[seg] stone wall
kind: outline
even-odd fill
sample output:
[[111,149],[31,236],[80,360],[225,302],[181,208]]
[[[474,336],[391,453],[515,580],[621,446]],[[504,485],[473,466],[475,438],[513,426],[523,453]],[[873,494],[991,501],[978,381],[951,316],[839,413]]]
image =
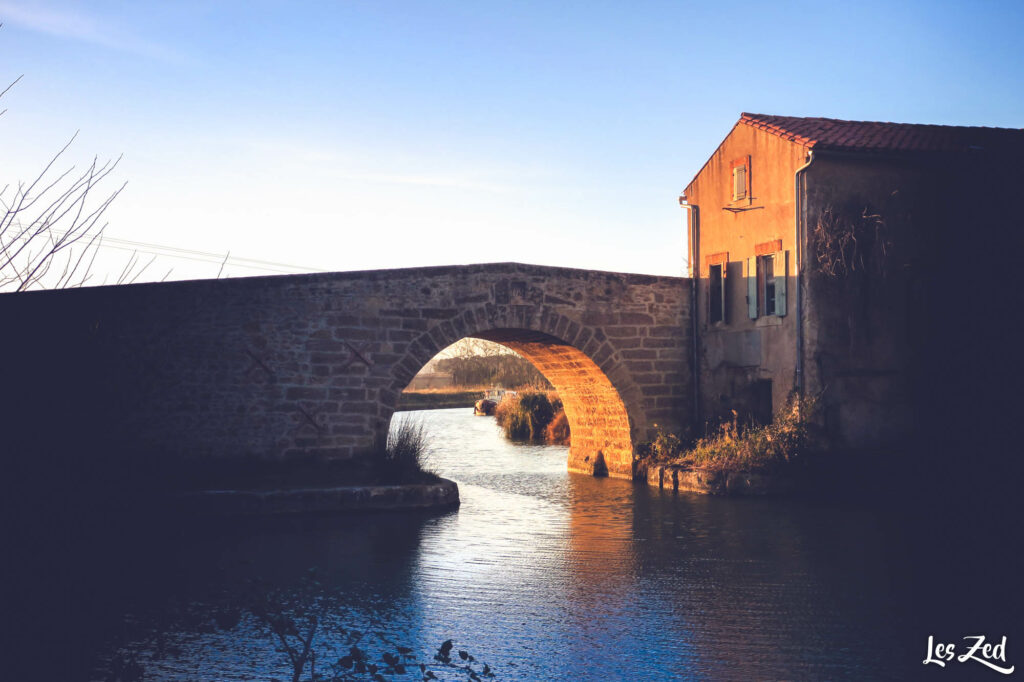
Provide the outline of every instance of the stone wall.
[[124,462],[214,463],[348,460],[372,450],[384,438],[399,395],[412,378],[439,350],[468,335],[504,343],[534,362],[561,393],[574,436],[569,465],[572,470],[632,477],[634,445],[651,438],[655,424],[680,431],[690,422],[692,387],[688,280],[513,264],[480,265],[148,284],[0,295],[0,316],[7,330],[0,343],[8,367],[3,402],[9,448],[56,459],[120,457]]

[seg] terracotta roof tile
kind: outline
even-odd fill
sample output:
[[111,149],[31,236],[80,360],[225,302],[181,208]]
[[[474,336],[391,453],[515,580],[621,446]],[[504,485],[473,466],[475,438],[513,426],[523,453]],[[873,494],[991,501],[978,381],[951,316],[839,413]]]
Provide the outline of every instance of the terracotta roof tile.
[[933,125],[883,122],[851,121],[814,117],[793,117],[743,113],[739,123],[757,128],[812,149],[866,152],[956,152],[974,149],[998,149],[1010,146],[1017,147],[1024,145],[1024,129]]

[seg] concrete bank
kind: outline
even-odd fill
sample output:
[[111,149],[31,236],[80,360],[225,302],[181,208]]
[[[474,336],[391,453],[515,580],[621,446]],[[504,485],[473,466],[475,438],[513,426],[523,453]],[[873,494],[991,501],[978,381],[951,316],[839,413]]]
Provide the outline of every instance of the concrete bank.
[[701,470],[679,465],[651,464],[638,472],[638,480],[646,478],[647,484],[666,490],[718,495],[742,495],[755,496],[788,493],[795,490],[795,479],[785,475],[754,472],[721,472]]
[[457,483],[446,479],[431,483],[398,485],[350,486],[323,488],[299,488],[261,491],[247,490],[213,490],[190,493],[179,499],[182,509],[190,513],[217,516],[266,516],[364,511],[445,509],[457,507],[460,502]]

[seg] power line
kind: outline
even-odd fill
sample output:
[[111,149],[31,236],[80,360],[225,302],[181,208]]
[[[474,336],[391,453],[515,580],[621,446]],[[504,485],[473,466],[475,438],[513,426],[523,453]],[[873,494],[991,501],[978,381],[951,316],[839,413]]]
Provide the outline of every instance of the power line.
[[[181,254],[186,254],[215,259],[215,262],[223,262],[225,254],[188,249],[139,241],[100,236],[101,241],[128,246],[157,248],[162,251],[173,252]],[[231,257],[228,262],[239,264],[244,263],[250,263],[255,266],[262,265],[312,271],[324,271],[324,268],[315,268],[265,260],[237,257]]]
[[225,259],[224,255],[211,254],[217,256],[215,259],[202,258],[173,253],[166,253],[129,246],[122,246],[114,244],[96,243],[97,248],[106,248],[148,254],[170,258],[181,259],[196,262],[217,265],[226,261],[227,265],[231,266],[277,273],[282,274],[300,274],[304,272],[320,272],[324,270],[281,264],[286,270],[265,265],[248,264],[239,261],[250,260],[232,257]]
[[[116,238],[101,234],[92,245],[101,248],[108,248],[205,263],[230,265],[247,269],[259,270],[281,274],[299,274],[303,272],[322,272],[326,269],[294,265],[286,263],[239,257],[231,257],[229,252],[225,254],[183,248],[142,241]],[[49,230],[52,234],[62,237],[66,235],[67,231]],[[28,238],[23,231],[20,238]]]

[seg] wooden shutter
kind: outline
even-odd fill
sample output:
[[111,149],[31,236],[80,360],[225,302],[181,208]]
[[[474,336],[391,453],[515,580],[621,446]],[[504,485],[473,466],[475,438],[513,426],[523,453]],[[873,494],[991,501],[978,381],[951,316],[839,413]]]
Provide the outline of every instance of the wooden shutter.
[[775,266],[774,286],[775,290],[775,314],[781,317],[786,315],[787,309],[787,301],[788,261],[788,251],[779,251],[774,254]]
[[748,313],[750,319],[756,319],[758,315],[758,297],[757,274],[757,258],[753,257],[746,260],[747,295]]
[[733,193],[733,200],[735,201],[743,199],[747,197],[746,186],[746,167],[742,165],[733,168],[733,178],[734,182]]

